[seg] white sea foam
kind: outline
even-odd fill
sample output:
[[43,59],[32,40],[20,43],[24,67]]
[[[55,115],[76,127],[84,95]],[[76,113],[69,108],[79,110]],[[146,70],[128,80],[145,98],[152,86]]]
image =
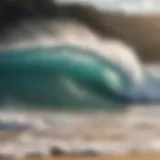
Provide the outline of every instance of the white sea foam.
[[[47,155],[51,147],[57,147],[61,149],[66,154],[79,154],[85,153],[91,151],[100,154],[113,154],[111,155],[118,154],[116,155],[137,152],[146,152],[150,151],[155,152],[160,152],[160,141],[159,137],[160,127],[160,112],[159,106],[133,106],[124,112],[107,113],[107,112],[92,113],[64,112],[60,112],[22,111],[0,110],[0,115],[4,114],[7,116],[4,118],[9,120],[5,123],[15,121],[21,123],[21,120],[17,120],[16,116],[24,117],[25,123],[32,125],[32,129],[21,132],[16,136],[11,137],[4,141],[0,143],[0,147],[1,149],[0,154],[13,154],[19,156],[28,154],[34,152],[40,152]],[[47,127],[41,128],[41,121]],[[37,119],[39,119],[39,125]]]
[[15,49],[15,50],[19,49],[35,47],[43,47],[68,44],[71,45],[78,46],[92,50],[101,56],[102,56],[108,60],[117,64],[127,71],[131,77],[137,81],[142,81],[143,77],[141,65],[134,49],[121,41],[117,39],[103,38],[99,35],[92,31],[84,25],[80,24],[80,23],[67,20],[67,21],[63,20],[59,21],[54,21],[32,22],[26,22],[22,23],[19,27],[12,29],[1,42],[0,47],[1,50],[7,50],[11,49],[11,50]]

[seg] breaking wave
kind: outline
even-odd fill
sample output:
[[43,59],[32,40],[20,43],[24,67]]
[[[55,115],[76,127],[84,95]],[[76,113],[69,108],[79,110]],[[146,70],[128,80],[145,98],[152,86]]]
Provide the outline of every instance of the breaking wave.
[[104,38],[94,32],[90,29],[79,23],[70,21],[58,20],[60,21],[25,22],[8,32],[0,40],[0,60],[1,88],[2,93],[1,98],[2,104],[7,99],[17,100],[21,105],[21,102],[46,105],[57,106],[60,108],[66,106],[91,106],[91,108],[95,106],[110,106],[119,104],[126,105],[134,103],[144,103],[152,102],[157,103],[160,99],[160,79],[152,75],[150,71],[145,67],[141,63],[137,56],[136,51],[131,47],[117,39]]

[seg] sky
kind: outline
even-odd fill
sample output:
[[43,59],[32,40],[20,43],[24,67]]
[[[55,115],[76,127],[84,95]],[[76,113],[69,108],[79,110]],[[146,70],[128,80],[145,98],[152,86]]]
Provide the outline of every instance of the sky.
[[160,13],[160,0],[56,0],[61,3],[61,2],[66,3],[71,2],[86,3],[94,5],[100,9],[105,10],[123,11],[129,13]]

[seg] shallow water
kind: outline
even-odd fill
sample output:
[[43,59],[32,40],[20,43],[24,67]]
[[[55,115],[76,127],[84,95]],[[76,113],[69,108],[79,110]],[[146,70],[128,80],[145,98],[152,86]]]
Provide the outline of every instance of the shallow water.
[[[134,106],[122,112],[109,112],[105,111],[95,112],[64,112],[32,111],[8,109],[2,110],[0,112],[0,121],[6,124],[6,128],[2,128],[0,123],[0,147],[1,149],[0,154],[9,153],[16,155],[25,155],[32,151],[41,152],[47,155],[51,147],[58,147],[62,149],[66,154],[77,154],[84,151],[91,150],[100,154],[118,154],[132,153],[133,151],[140,152],[146,152],[150,151],[155,152],[160,152],[160,110],[159,106],[151,106]],[[20,128],[17,128],[18,124]],[[9,125],[13,124],[12,127]]]

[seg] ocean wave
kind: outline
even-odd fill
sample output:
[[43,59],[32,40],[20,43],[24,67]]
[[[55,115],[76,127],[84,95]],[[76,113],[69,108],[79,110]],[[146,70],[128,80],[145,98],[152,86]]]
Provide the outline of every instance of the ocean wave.
[[[1,99],[2,105],[5,99],[12,99],[22,103],[27,103],[36,104],[44,106],[48,105],[53,106],[57,106],[57,108],[67,108],[72,105],[71,109],[76,108],[75,106],[90,106],[91,109],[102,106],[110,107],[119,105],[120,106],[125,106],[134,103],[145,103],[151,102],[156,103],[160,101],[159,86],[159,79],[151,74],[141,63],[133,48],[119,40],[115,39],[104,39],[85,26],[81,24],[70,21],[45,21],[41,22],[24,22],[18,27],[10,31],[5,37],[5,39],[1,39],[0,52],[0,68],[1,80],[0,78]],[[56,35],[51,35],[46,31],[55,31]],[[45,31],[44,28],[38,26],[45,26]]]

